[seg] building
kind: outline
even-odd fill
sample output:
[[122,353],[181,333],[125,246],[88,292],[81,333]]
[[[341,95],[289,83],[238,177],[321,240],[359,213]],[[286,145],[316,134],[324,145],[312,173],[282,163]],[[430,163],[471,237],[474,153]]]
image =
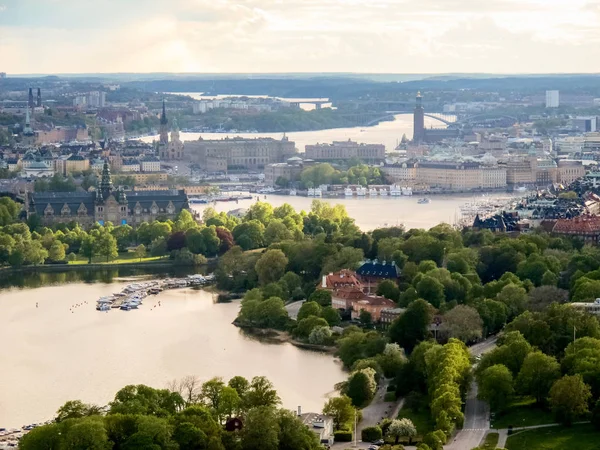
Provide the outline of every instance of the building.
[[514,186],[535,185],[537,174],[537,158],[533,157],[528,158],[512,158],[508,160],[506,164],[507,180],[507,185]]
[[588,244],[597,245],[600,234],[600,216],[580,216],[570,219],[558,219],[552,229],[552,233],[554,234],[572,237],[578,237]]
[[131,172],[127,173],[127,177],[130,177],[134,179],[137,185],[152,184],[164,182],[168,181],[168,175],[164,172]]
[[382,313],[383,311],[395,308],[396,304],[394,301],[381,296],[368,295],[351,303],[352,305],[351,317],[354,319],[359,319],[361,312],[365,311],[370,314],[373,322],[380,322]]
[[382,144],[367,144],[354,142],[349,139],[348,141],[335,141],[331,144],[318,144],[305,146],[305,158],[317,161],[341,161],[356,158],[369,163],[382,163],[385,159],[385,146]]
[[140,172],[140,165],[139,161],[135,160],[127,160],[129,161],[124,161],[121,167],[121,172],[127,173],[136,172]]
[[380,321],[384,327],[388,327],[407,310],[404,308],[392,308],[390,309],[385,309],[381,311]]
[[416,103],[413,115],[413,144],[419,144],[425,141],[425,136],[424,113],[424,109],[422,105],[422,97],[420,92],[418,92],[416,98]]
[[394,261],[387,263],[385,261],[381,262],[376,259],[374,261],[366,260],[356,271],[357,276],[362,285],[368,285],[368,291],[375,291],[378,284],[382,281],[387,280],[391,280],[395,282],[400,278],[400,270]]
[[163,99],[162,110],[160,121],[159,153],[161,160],[180,160],[184,158],[184,145],[180,138],[179,131],[176,120],[174,118],[173,125],[171,134],[171,138],[169,141],[168,124],[166,113],[165,101]]
[[128,224],[135,227],[144,222],[150,222],[158,218],[173,219],[184,209],[189,209],[187,194],[182,190],[146,191],[137,191],[127,192],[113,187],[108,162],[105,161],[99,186],[94,192],[48,192],[31,194],[27,202],[28,208],[27,212],[28,218],[36,214],[44,225],[75,221],[88,228],[96,223],[104,224],[109,221],[115,225]]
[[41,89],[39,88],[37,88],[37,97],[36,106],[39,107],[37,108],[42,107],[42,100]]
[[489,167],[481,166],[481,189],[486,190],[505,189],[507,185],[507,173],[506,169],[497,167]]
[[329,446],[333,445],[334,438],[333,427],[334,426],[332,417],[316,413],[306,413],[302,414],[300,406],[298,409],[298,417],[303,424],[308,427],[311,431],[317,435],[320,443]]
[[33,91],[33,88],[30,87],[29,89],[28,96],[28,108],[34,108],[35,106]]
[[593,315],[598,316],[600,315],[600,299],[596,298],[593,302],[576,302],[568,303],[573,307],[582,310],[589,314]]
[[558,108],[560,103],[559,100],[559,91],[557,90],[550,90],[546,91],[546,108]]
[[558,171],[558,182],[566,186],[581,178],[585,176],[586,172],[584,167],[581,161],[563,160],[559,160],[557,169]]
[[417,164],[413,161],[405,161],[405,162],[394,164],[387,164],[380,169],[383,174],[385,175],[388,180],[394,183],[404,183],[411,184],[415,182],[417,177]]
[[280,141],[272,138],[260,138],[252,139],[237,137],[218,140],[205,140],[201,138],[199,140],[186,142],[186,159],[197,162],[205,172],[224,172],[234,170],[262,170],[268,164],[285,162],[289,158],[295,155],[295,143],[290,141],[284,136]]
[[24,168],[24,172],[27,177],[43,178],[44,177],[51,177],[54,175],[54,171],[52,167],[48,164],[42,161],[36,161],[30,164],[29,164],[27,168]]
[[266,186],[276,186],[278,180],[289,182],[293,182],[298,180],[303,169],[302,160],[297,157],[288,158],[288,162],[284,163],[267,164],[264,169],[264,176],[265,174],[264,182]]
[[161,168],[160,158],[150,156],[146,156],[140,160],[140,170],[143,172],[160,172]]
[[[431,188],[453,191],[465,191],[482,189],[483,185],[483,172],[480,164],[475,162],[434,161],[423,161],[418,164],[417,173],[417,183],[428,186]],[[494,172],[486,172],[486,183],[493,184],[496,176],[501,177],[500,173]]]
[[86,158],[80,155],[72,155],[65,160],[64,171],[63,175],[67,175],[71,174],[85,171],[90,168],[89,159]]
[[478,145],[478,150],[482,153],[488,153],[495,157],[499,157],[503,156],[507,154],[507,138],[503,136],[499,135],[490,135],[482,138]]
[[595,133],[598,129],[598,120],[596,116],[578,116],[570,120],[571,127],[576,130],[583,133]]

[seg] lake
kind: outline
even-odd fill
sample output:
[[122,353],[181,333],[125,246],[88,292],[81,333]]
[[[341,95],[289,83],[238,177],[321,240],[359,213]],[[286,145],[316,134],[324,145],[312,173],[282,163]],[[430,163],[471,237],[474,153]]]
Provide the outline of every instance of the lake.
[[[165,291],[156,296],[147,297],[141,308],[130,312],[115,310],[100,313],[94,309],[97,298],[119,291],[135,278],[116,277],[112,283],[79,281],[36,288],[11,288],[3,290],[0,296],[0,340],[4,345],[2,370],[0,374],[0,427],[15,427],[52,418],[58,408],[68,400],[75,399],[103,405],[110,401],[118,390],[128,384],[144,384],[163,389],[169,381],[196,374],[203,382],[217,375],[227,379],[239,374],[248,378],[263,374],[273,382],[286,408],[295,410],[300,404],[304,411],[320,412],[327,396],[333,394],[334,385],[347,377],[340,365],[331,355],[302,350],[290,344],[272,344],[250,337],[231,324],[238,312],[239,302],[215,304],[213,294],[203,290],[185,289]],[[59,274],[45,274],[44,284],[63,279]],[[81,275],[69,275],[73,280]]]

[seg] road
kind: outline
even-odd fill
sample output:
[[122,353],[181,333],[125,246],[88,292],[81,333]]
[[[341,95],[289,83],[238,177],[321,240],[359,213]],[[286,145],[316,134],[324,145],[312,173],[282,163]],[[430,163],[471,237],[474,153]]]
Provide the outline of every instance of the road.
[[298,313],[302,305],[305,301],[306,300],[301,300],[285,305],[285,309],[287,310],[288,314],[291,319],[296,320],[297,318]]
[[[473,380],[470,386],[466,401],[465,410],[465,417],[463,429],[458,432],[452,442],[444,447],[449,450],[470,450],[478,446],[483,439],[490,427],[490,413],[488,405],[484,402],[477,399],[478,388],[476,381]],[[469,348],[471,355],[475,356],[479,356],[493,349],[496,345],[497,338],[495,336],[479,343]]]

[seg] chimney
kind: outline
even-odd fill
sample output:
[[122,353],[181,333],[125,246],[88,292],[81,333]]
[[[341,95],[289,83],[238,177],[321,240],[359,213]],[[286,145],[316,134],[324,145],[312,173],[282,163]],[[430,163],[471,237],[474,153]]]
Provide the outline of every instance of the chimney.
[[298,409],[298,416],[299,418],[302,414],[301,406],[299,404]]
[[322,277],[322,288],[326,288],[327,286],[326,278],[327,278],[324,274]]

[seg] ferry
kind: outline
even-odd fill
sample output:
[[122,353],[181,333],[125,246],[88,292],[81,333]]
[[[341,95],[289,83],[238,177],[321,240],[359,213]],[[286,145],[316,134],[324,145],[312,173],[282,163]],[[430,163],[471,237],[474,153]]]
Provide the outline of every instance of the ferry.
[[369,191],[369,196],[374,197],[378,196],[378,190],[375,188],[370,188]]
[[208,204],[208,199],[200,198],[191,198],[187,201],[191,204]]
[[267,187],[262,189],[261,189],[256,192],[259,194],[267,194],[272,193],[276,190],[275,189],[271,187]]
[[402,195],[402,191],[401,190],[398,186],[394,185],[390,187],[390,195],[393,197],[398,197]]
[[417,201],[418,204],[428,204],[432,201],[428,198],[422,198]]
[[408,187],[402,187],[401,190],[402,195],[405,196],[411,196],[413,195],[412,188]]
[[348,187],[344,189],[344,196],[347,197],[352,197],[354,194],[353,190],[350,188]]
[[367,192],[367,189],[361,186],[362,187],[357,188],[356,192],[357,194],[357,196],[362,197],[366,196]]

